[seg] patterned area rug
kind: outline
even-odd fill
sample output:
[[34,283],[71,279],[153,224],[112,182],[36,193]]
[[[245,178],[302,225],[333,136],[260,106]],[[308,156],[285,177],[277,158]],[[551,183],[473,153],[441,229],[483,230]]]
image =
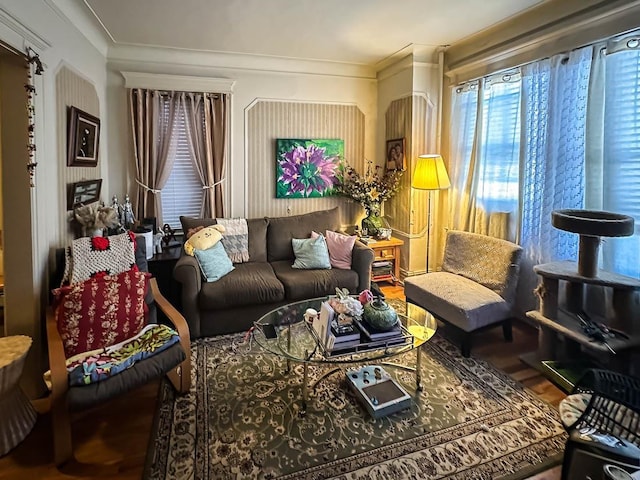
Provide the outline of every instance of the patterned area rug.
[[[405,478],[454,479],[522,479],[560,462],[566,437],[556,411],[504,374],[483,361],[462,358],[456,347],[437,335],[423,347],[422,368],[424,390],[416,395],[414,373],[385,366],[414,398],[410,409],[377,420],[372,419],[348,390],[342,373],[331,375],[317,384],[305,416],[299,416],[302,373],[302,365],[295,365],[291,373],[286,374],[284,361],[263,351],[256,343],[243,343],[243,335],[196,340],[192,345],[192,360],[195,367],[191,392],[183,397],[176,396],[171,386],[163,381],[144,474],[145,479],[327,479],[401,479]],[[415,352],[397,358],[400,364],[415,365]],[[309,370],[312,381],[325,371],[315,366]]]

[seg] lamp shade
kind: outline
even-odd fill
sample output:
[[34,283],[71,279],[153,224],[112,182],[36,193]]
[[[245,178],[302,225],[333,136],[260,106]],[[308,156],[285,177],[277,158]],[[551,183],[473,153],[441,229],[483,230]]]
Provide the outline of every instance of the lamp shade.
[[412,183],[413,188],[424,190],[439,190],[449,188],[451,184],[442,157],[437,154],[427,154],[418,156],[418,161],[415,168]]

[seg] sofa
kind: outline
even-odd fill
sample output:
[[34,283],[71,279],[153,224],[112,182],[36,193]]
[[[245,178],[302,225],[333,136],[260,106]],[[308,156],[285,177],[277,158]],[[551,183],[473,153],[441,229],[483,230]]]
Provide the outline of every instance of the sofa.
[[405,278],[405,293],[407,301],[422,307],[446,324],[460,338],[462,355],[469,358],[471,347],[471,333],[498,324],[502,324],[505,339],[510,342],[512,338],[511,319],[513,314],[512,310],[519,273],[519,264],[523,248],[511,242],[483,235],[461,231],[449,230],[446,239],[442,270]]
[[[374,257],[373,250],[356,240],[352,253],[351,269],[329,269],[307,270],[291,268],[295,258],[292,245],[292,238],[309,238],[312,231],[324,234],[325,230],[339,231],[341,224],[339,209],[333,209],[286,217],[270,217],[247,219],[249,262],[234,263],[234,270],[215,282],[205,282],[196,259],[183,253],[174,266],[174,277],[182,286],[182,312],[187,320],[192,338],[246,331],[263,315],[275,308],[294,301],[334,294],[336,287],[347,288],[352,294],[370,288],[371,268]],[[185,234],[191,229],[216,223],[216,219],[181,217],[182,227]]]

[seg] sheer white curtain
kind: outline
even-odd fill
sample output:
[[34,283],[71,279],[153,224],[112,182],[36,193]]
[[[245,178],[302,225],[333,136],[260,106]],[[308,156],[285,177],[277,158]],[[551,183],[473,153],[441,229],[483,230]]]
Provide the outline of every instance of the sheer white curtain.
[[453,91],[451,113],[451,130],[449,152],[449,174],[451,182],[451,189],[448,196],[449,216],[449,227],[458,230],[465,230],[467,223],[467,213],[470,207],[471,177],[470,173],[474,172],[475,156],[473,147],[474,143],[478,108],[478,100],[479,82],[473,82],[457,88]]
[[632,216],[636,221],[636,229],[633,237],[603,238],[601,269],[636,277],[640,276],[640,238],[638,226],[640,219],[640,31],[611,39],[605,44],[596,46],[590,92],[590,103],[587,144],[587,208],[616,212]]
[[520,243],[524,250],[522,259],[519,290],[519,305],[524,311],[532,308],[536,305],[531,293],[537,282],[537,277],[533,270],[534,265],[556,260],[577,258],[578,235],[555,229],[551,224],[551,211],[563,208],[583,208],[585,185],[585,141],[588,91],[593,47],[586,47],[567,54],[559,55],[527,65],[522,68],[522,167],[521,188],[522,214],[520,236]]
[[450,226],[455,229],[475,232],[515,240],[518,202],[518,171],[520,126],[519,119],[520,97],[519,74],[514,72],[489,77],[477,83],[471,83],[455,90],[453,97],[452,110],[452,125],[449,151],[452,188],[449,199]]

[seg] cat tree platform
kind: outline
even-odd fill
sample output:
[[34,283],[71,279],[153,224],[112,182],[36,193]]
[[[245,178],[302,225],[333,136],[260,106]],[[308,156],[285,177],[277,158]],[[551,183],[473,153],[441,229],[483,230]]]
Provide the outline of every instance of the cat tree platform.
[[[580,234],[578,262],[565,261],[548,263],[535,266],[534,270],[542,279],[536,290],[539,300],[539,310],[527,312],[527,316],[539,325],[538,351],[522,356],[525,362],[539,368],[543,362],[543,372],[549,361],[579,362],[589,356],[605,363],[611,368],[623,371],[630,371],[631,357],[640,345],[640,306],[638,296],[640,280],[611,272],[598,271],[598,252],[601,236],[627,236],[633,233],[633,218],[613,213],[582,210],[561,210],[552,212],[552,223],[555,227]],[[606,325],[615,334],[604,341],[595,340],[585,333],[578,314],[585,318],[588,308],[586,297],[589,286],[597,286],[605,290],[602,296],[605,304],[601,306],[601,316],[589,311],[588,318],[593,322]]]

